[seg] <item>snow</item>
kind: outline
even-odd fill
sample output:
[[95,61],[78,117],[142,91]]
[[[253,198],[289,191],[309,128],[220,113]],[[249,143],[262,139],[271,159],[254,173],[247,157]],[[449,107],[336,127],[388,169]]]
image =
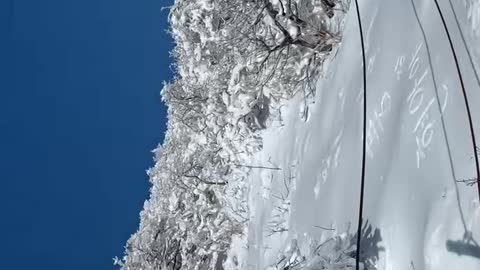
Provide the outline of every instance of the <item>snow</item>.
[[[363,222],[361,230],[360,269],[395,270],[480,269],[480,205],[476,186],[465,184],[475,178],[473,151],[464,99],[447,37],[433,0],[359,0],[365,39],[367,80],[367,99],[363,100],[362,54],[354,2],[347,0],[242,1],[176,0],[170,12],[171,32],[176,44],[173,52],[176,74],[172,82],[163,84],[162,99],[168,106],[168,124],[164,142],[154,152],[156,165],[147,171],[152,185],[150,197],[141,212],[139,229],[127,242],[124,258],[115,262],[125,270],[154,269],[242,269],[348,269],[354,269],[357,246],[363,134],[363,106],[366,101],[366,174]],[[439,0],[457,53],[473,115],[475,133],[480,137],[480,83],[473,69],[480,65],[480,0]]]
[[480,35],[480,2],[473,0],[470,1],[471,8],[468,9],[468,15],[471,25],[471,27],[475,34]]
[[[480,270],[480,207],[476,186],[468,186],[455,180],[475,178],[473,155],[464,101],[450,48],[434,1],[414,1],[427,37],[433,69],[429,67],[427,50],[410,1],[386,0],[359,1],[366,41],[367,69],[367,159],[364,216],[370,230],[379,233],[366,235],[376,245],[364,245],[366,255],[378,269],[453,269]],[[302,92],[281,106],[282,123],[278,119],[262,132],[263,150],[255,154],[254,164],[274,164],[283,170],[252,170],[249,179],[249,198],[250,218],[247,237],[248,246],[247,269],[265,269],[276,266],[281,254],[288,254],[293,240],[297,244],[301,254],[311,254],[312,243],[320,243],[347,232],[354,234],[358,219],[362,148],[362,68],[360,44],[356,14],[353,2],[346,17],[342,43],[323,67],[324,73],[317,84],[315,97],[307,100],[307,108],[301,108],[305,102]],[[448,1],[442,0],[440,4],[452,36],[461,67],[474,120],[476,134],[480,134],[480,88],[477,84]],[[452,1],[476,65],[480,56],[480,1],[470,1],[466,5],[459,1]],[[271,223],[284,226],[284,230],[272,233]],[[278,208],[285,209],[285,214],[279,217]],[[288,185],[284,181],[289,176],[294,180]],[[441,110],[446,132],[443,132]],[[437,96],[432,75],[438,88]]]

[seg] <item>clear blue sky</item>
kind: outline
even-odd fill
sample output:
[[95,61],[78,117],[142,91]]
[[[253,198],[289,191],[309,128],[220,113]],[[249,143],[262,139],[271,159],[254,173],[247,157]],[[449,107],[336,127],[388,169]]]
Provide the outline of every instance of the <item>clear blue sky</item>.
[[167,11],[160,12],[160,7],[170,5],[172,0],[47,0],[2,0],[0,6],[0,62],[0,213],[0,268],[15,270],[45,269],[52,270],[81,270],[113,269],[112,256],[122,255],[125,242],[138,226],[138,215],[148,194],[149,183],[144,171],[152,165],[152,149],[163,140],[165,125],[165,109],[161,103],[159,94],[162,81],[171,78],[168,52],[173,44],[165,32]]

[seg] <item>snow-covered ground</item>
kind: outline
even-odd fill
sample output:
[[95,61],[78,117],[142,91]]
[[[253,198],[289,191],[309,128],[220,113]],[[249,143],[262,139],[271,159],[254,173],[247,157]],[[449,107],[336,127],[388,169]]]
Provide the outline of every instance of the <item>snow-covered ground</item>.
[[[414,1],[421,22],[425,30],[428,47],[425,43],[410,0],[359,0],[365,37],[367,62],[367,149],[364,218],[367,222],[362,253],[380,269],[449,269],[480,270],[480,206],[476,186],[468,186],[455,180],[476,178],[473,153],[464,101],[449,44],[433,0]],[[305,108],[303,96],[299,94],[281,108],[281,122],[278,117],[263,134],[263,150],[255,155],[255,164],[281,168],[282,170],[252,169],[250,178],[248,239],[234,239],[235,253],[243,249],[244,269],[263,269],[275,265],[295,242],[302,254],[309,254],[312,245],[347,232],[356,233],[360,192],[362,145],[362,68],[360,40],[354,2],[346,16],[342,43],[325,66],[323,76],[318,82],[315,97],[309,99]],[[440,1],[459,59],[473,115],[476,135],[480,137],[480,90],[450,7],[448,0]],[[480,69],[480,0],[452,0],[455,9],[476,67]],[[429,66],[427,47],[429,48],[433,70]],[[432,75],[438,88],[436,92]]]

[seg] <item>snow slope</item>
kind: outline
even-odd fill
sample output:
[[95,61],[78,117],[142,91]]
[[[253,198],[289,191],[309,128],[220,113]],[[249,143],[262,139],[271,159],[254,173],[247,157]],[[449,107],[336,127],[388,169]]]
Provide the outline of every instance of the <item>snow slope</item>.
[[[413,0],[425,31],[433,69],[429,65],[428,52],[410,0],[359,0],[364,29],[367,60],[367,128],[367,158],[364,215],[367,224],[362,252],[380,269],[453,269],[480,270],[480,207],[476,186],[468,186],[455,180],[475,178],[473,153],[464,101],[449,44],[433,0]],[[264,141],[263,150],[256,155],[254,163],[278,166],[283,170],[253,170],[250,179],[250,219],[244,253],[244,269],[264,269],[275,264],[295,241],[303,253],[307,255],[312,245],[346,232],[355,233],[357,224],[361,174],[362,136],[362,69],[360,42],[354,2],[346,17],[342,43],[324,68],[325,72],[317,84],[316,95],[305,108],[303,96],[298,95],[281,108],[281,121],[277,120],[262,135]],[[460,62],[473,115],[476,135],[480,137],[480,90],[450,7],[448,0],[440,1]],[[452,0],[475,65],[480,67],[480,0]]]

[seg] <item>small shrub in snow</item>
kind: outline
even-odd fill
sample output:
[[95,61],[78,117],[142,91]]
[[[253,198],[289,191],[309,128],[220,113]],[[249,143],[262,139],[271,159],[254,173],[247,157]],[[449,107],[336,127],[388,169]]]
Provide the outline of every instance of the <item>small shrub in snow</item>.
[[[315,244],[311,246],[309,254],[302,255],[296,241],[292,241],[290,246],[275,266],[272,266],[273,269],[282,270],[295,270],[299,269],[306,270],[341,270],[355,270],[355,257],[356,247],[352,235],[345,235],[331,238],[321,244]],[[365,269],[362,262],[360,269]]]

